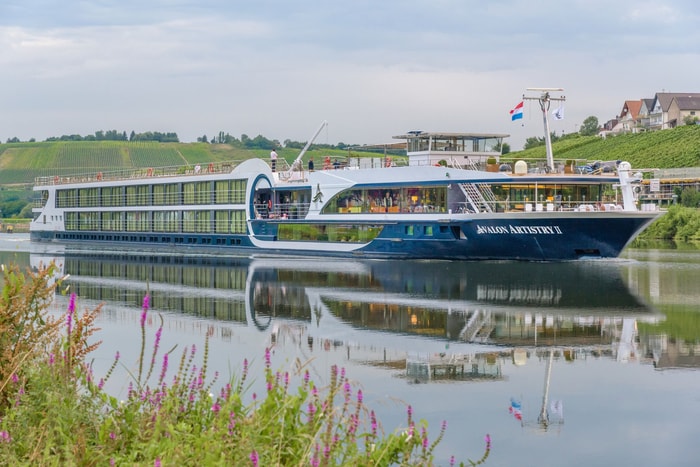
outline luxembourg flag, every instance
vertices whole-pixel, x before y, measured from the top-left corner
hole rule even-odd
[[[513,121],[524,118],[523,117],[523,109],[524,101],[522,101],[518,104],[510,111],[511,119]]]

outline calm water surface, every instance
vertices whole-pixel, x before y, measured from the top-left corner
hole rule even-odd
[[[440,464],[447,465],[451,454],[462,460],[480,458],[485,433],[492,436],[492,451],[486,466],[700,465],[700,372],[700,251],[691,249],[627,250],[619,260],[559,264],[494,262],[472,263],[253,258],[67,249],[31,245],[25,236],[0,235],[0,260],[26,266],[57,259],[82,308],[105,304],[100,320],[102,346],[95,356],[96,374],[104,374],[117,350],[127,365],[137,360],[140,344],[139,315],[146,286],[150,289],[153,310],[148,323],[150,336],[164,318],[164,348],[196,345],[200,350],[209,335],[211,368],[226,376],[239,373],[244,357],[253,360],[252,376],[260,368],[266,346],[274,348],[273,367],[292,370],[297,362],[308,362],[317,381],[327,382],[331,364],[342,366],[364,391],[367,403],[376,410],[387,432],[404,426],[407,403],[418,417],[427,420],[435,436],[444,420],[448,431],[437,453]],[[129,378],[125,373],[112,378],[109,390],[123,395]],[[67,296],[57,295],[53,310],[60,312],[67,307]],[[265,391],[258,380],[251,391]]]

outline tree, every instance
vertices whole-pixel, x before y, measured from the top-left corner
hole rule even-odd
[[[585,136],[592,136],[597,134],[599,130],[599,122],[596,116],[588,116],[583,122],[579,131],[580,135]]]

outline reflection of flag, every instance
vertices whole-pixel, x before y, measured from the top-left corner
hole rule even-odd
[[[512,122],[513,121],[524,118],[523,117],[523,109],[524,101],[522,101],[514,107],[510,112]]]
[[[563,105],[560,105],[559,107],[552,112],[552,114],[555,120],[562,120],[564,117],[564,109]]]
[[[556,400],[551,402],[550,407],[550,413],[554,415],[556,415],[560,418],[563,419],[563,402],[560,400]]]
[[[517,420],[522,421],[522,414],[521,405],[520,401],[514,400],[516,399],[511,398],[511,405],[509,409],[509,413],[511,413]]]

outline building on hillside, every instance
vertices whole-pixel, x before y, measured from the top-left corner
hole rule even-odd
[[[667,112],[670,126],[674,127],[685,123],[686,118],[692,118],[697,120],[700,115],[700,93],[696,96],[690,95],[674,96],[670,104]]]
[[[644,98],[640,100],[640,107],[637,119],[639,128],[644,131],[651,129],[654,125],[658,125],[658,122],[655,121],[656,117],[653,113],[654,98]]]
[[[601,136],[619,133],[635,133],[643,131],[673,128],[684,124],[686,117],[700,117],[700,93],[663,93],[658,93],[652,98],[644,98],[637,100],[625,100],[619,116],[606,122],[600,133]]]
[[[617,125],[611,130],[615,133],[621,133],[636,132],[638,127],[638,117],[641,106],[641,100],[626,100],[619,116]]]
[[[664,129],[673,128],[684,123],[680,114],[682,109],[683,115],[690,115],[690,111],[700,115],[700,93],[656,93],[652,113],[655,118],[654,122],[658,122],[658,126],[655,125],[653,129]],[[674,98],[678,98],[673,111],[671,108]],[[679,110],[674,110],[676,106]]]

